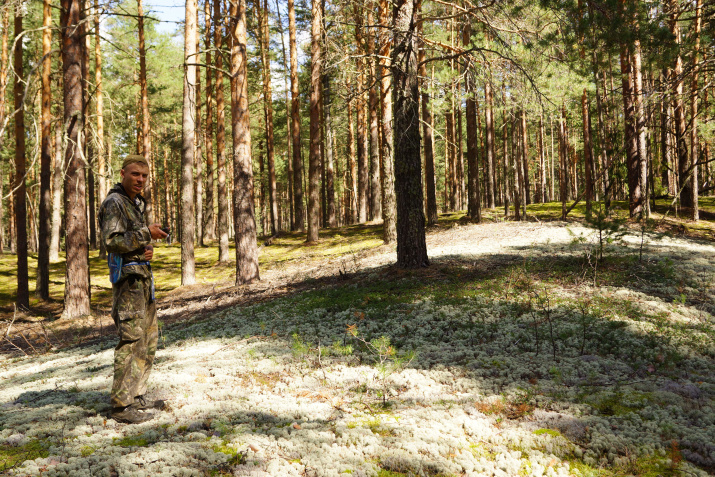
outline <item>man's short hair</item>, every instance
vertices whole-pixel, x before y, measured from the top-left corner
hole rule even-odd
[[[145,165],[147,167],[149,167],[148,163],[144,157],[143,155],[132,154],[128,155],[127,155],[123,162],[122,167],[122,169],[124,169],[129,165],[133,164],[138,163]]]

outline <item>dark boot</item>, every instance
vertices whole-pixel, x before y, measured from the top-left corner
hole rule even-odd
[[[145,399],[144,395],[136,396],[134,402],[131,406],[135,409],[142,411],[153,409],[161,410],[165,408],[166,404],[164,400],[149,400]]]
[[[118,422],[132,424],[136,424],[152,420],[155,414],[136,409],[133,405],[124,407],[118,407],[112,408],[110,415],[111,418]]]

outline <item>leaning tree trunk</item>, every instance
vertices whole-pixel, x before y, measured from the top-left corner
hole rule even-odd
[[[251,159],[251,142],[249,112],[247,58],[246,14],[246,0],[230,0],[231,36],[231,95],[234,180],[234,217],[236,261],[236,285],[247,284],[259,279],[258,254],[254,209],[253,178],[253,167]]]
[[[195,118],[197,58],[196,54],[197,32],[197,0],[187,0],[185,15],[184,76],[182,133],[182,146],[181,201],[181,249],[182,285],[190,285],[195,283],[195,267],[194,244],[195,235],[193,173],[195,146]]]
[[[309,194],[307,243],[313,243],[318,241],[318,237],[320,213],[320,189],[321,161],[320,146],[321,142],[320,107],[321,72],[322,68],[321,34],[322,18],[322,11],[320,0],[312,0],[311,44],[310,125],[309,172]]]
[[[380,0],[379,7],[379,13],[381,29],[379,58],[381,78],[380,82],[382,123],[382,144],[381,150],[382,172],[382,200],[383,240],[388,245],[396,240],[396,213],[394,176],[393,133],[393,103],[392,84],[393,80],[388,73],[390,69],[390,53],[389,22],[388,18],[390,14],[387,0]],[[418,13],[416,6],[413,1],[411,14],[416,18]],[[415,116],[417,134],[419,138],[418,116]],[[421,161],[418,148],[418,163],[421,167]],[[412,52],[416,55],[416,49]],[[422,199],[419,206],[422,207]],[[411,35],[416,33],[412,30]],[[414,71],[415,76],[418,71]],[[417,108],[418,103],[414,103]]]
[[[416,0],[396,0],[393,9],[393,41],[394,47],[391,57],[391,65],[393,84],[394,123],[395,183],[397,214],[397,265],[401,268],[410,268],[429,266],[425,235],[425,219],[423,211],[423,198],[421,174],[419,119],[419,96],[417,66],[417,38],[415,33],[417,18]]]
[[[29,308],[28,259],[26,209],[26,178],[24,104],[23,43],[22,39],[23,31],[23,21],[22,6],[15,6],[14,32],[14,81],[15,133],[15,182],[13,183],[15,216],[17,263],[17,291],[16,302],[17,306],[25,309]],[[81,101],[81,84],[80,86],[80,103]],[[69,253],[68,255],[68,272],[69,270]]]
[[[82,127],[82,86],[81,65],[84,43],[81,36],[80,20],[81,0],[62,0],[63,70],[64,114],[65,135],[67,142],[65,154],[65,184],[66,264],[65,289],[63,318],[74,318],[90,314],[90,298],[88,224],[87,225],[85,169],[82,159],[80,131]]]
[[[43,54],[41,112],[41,166],[40,181],[39,230],[38,235],[39,239],[36,294],[41,300],[49,300],[49,258],[51,218],[51,165],[52,161],[51,100],[51,80],[50,76],[51,70],[51,27],[52,21],[50,0],[43,0],[43,33],[42,38]]]

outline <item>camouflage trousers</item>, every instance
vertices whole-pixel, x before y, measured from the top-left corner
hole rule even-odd
[[[158,331],[155,302],[152,298],[152,279],[135,275],[131,275],[113,285],[113,296],[112,317],[117,328],[119,336],[119,342],[115,349],[114,358],[114,376],[110,399],[112,407],[124,407],[132,404],[135,397],[146,393],[147,382],[154,360],[158,339]]]

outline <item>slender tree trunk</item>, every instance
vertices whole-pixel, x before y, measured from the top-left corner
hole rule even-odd
[[[472,58],[468,55],[465,67],[465,84],[467,97],[466,104],[467,152],[468,176],[468,214],[472,221],[481,222],[480,197],[479,179],[478,168],[478,144],[477,109],[474,72],[470,69],[473,67],[471,62]],[[468,50],[471,40],[471,23],[467,21],[463,30],[463,46]]]
[[[565,105],[562,102],[562,111],[561,118],[559,122],[559,186],[560,198],[562,206],[562,220],[566,220],[567,208],[566,204],[567,200],[567,178],[568,172],[567,168],[568,156],[566,133],[565,129],[566,113]]]
[[[396,224],[395,170],[393,148],[393,101],[394,96],[392,90],[393,79],[390,74],[391,62],[391,49],[392,45],[389,33],[390,19],[389,21],[390,12],[387,0],[380,0],[379,4],[380,40],[379,58],[381,81],[380,79],[382,141],[381,148],[382,176],[382,207],[383,229],[383,241],[387,244],[393,243],[397,237]],[[416,18],[418,13],[415,7],[416,0],[408,0],[412,2],[410,15]],[[424,219],[422,210],[422,190],[420,185],[420,213]],[[420,151],[418,147],[417,159],[421,169]],[[419,128],[416,122],[414,128],[419,138]],[[409,36],[414,36],[416,31],[412,30]],[[417,122],[419,117],[418,113],[413,119]],[[420,103],[416,102],[413,107],[418,108]],[[410,72],[417,78],[417,71]],[[415,61],[414,67],[416,68],[416,57],[409,61]],[[416,43],[411,43],[411,47],[417,47]],[[416,48],[412,53],[416,55]],[[393,10],[393,20],[395,15]]]
[[[305,230],[305,226],[303,196],[303,167],[300,136],[300,116],[298,70],[297,61],[296,25],[294,4],[294,0],[288,0],[289,28],[290,69],[291,91],[291,135],[293,151],[293,158],[292,156],[294,178],[293,182],[294,190],[294,198],[295,208],[293,229],[299,231]]]
[[[647,171],[648,157],[646,143],[646,119],[645,110],[643,102],[643,86],[641,62],[641,50],[640,41],[636,39],[633,46],[632,59],[633,92],[635,113],[635,122],[638,152],[637,172],[642,198],[642,212],[647,219],[650,215],[647,181]]]
[[[279,5],[279,0],[276,0],[276,9],[277,21],[281,38],[281,43],[283,59],[283,67],[285,72],[284,77],[284,85],[286,109],[286,116],[288,135],[290,138],[292,131],[290,116],[290,101],[288,97],[288,79],[289,63],[285,46],[284,31]],[[294,194],[291,142],[289,139],[286,143],[286,158],[287,200],[289,209],[288,224],[288,230],[294,230]]]
[[[541,203],[545,203],[547,193],[546,188],[546,184],[547,170],[546,172],[547,163],[545,156],[544,134],[543,117],[540,113],[539,118],[539,134],[538,138],[539,158],[539,171],[538,200]]]
[[[2,18],[0,28],[2,28],[2,36],[0,42],[0,139],[0,150],[2,149],[5,136],[6,126],[5,122],[6,118],[6,98],[7,78],[9,58],[8,57],[8,36],[10,8],[6,8],[1,12]],[[0,253],[2,253],[4,248],[3,243],[5,239],[5,230],[3,220],[4,215],[3,208],[4,193],[0,190]],[[0,185],[3,181],[3,172],[0,168]],[[13,187],[12,180],[8,186]],[[12,215],[10,215],[10,222],[12,222]],[[9,203],[13,200],[11,195]],[[8,229],[12,229],[11,223]]]
[[[268,189],[270,212],[270,222],[271,234],[274,235],[279,231],[280,227],[278,220],[278,212],[277,189],[275,165],[275,155],[273,125],[273,110],[271,76],[270,63],[268,52],[270,45],[269,25],[268,18],[269,13],[268,0],[265,0],[262,6],[262,12],[260,7],[259,17],[261,24],[261,31],[260,35],[262,39],[260,42],[263,71],[263,86],[264,114],[266,137],[266,145],[268,172]]]
[[[610,198],[612,193],[610,183],[610,159],[612,155],[612,149],[610,145],[610,141],[607,135],[604,117],[604,107],[602,99],[602,95],[600,86],[602,74],[600,64],[600,57],[594,54],[594,81],[596,88],[596,96],[598,119],[598,139],[601,153],[602,187],[606,209],[610,208]]]
[[[692,174],[691,187],[691,214],[690,218],[694,221],[698,221],[699,217],[698,188],[699,188],[698,175],[698,149],[699,143],[698,132],[698,75],[700,66],[699,61],[700,37],[702,18],[702,0],[695,0],[695,22],[693,34],[695,39],[695,43],[693,48],[692,63],[693,70],[691,88],[691,107],[690,154],[692,164],[690,174]]]
[[[15,8],[14,29],[14,81],[15,131],[15,170],[14,195],[15,225],[17,237],[17,291],[16,302],[17,306],[25,309],[29,308],[28,261],[26,190],[25,126],[24,121],[24,98],[23,45],[22,37],[23,33],[23,19],[22,6],[18,4]]]
[[[253,168],[251,160],[251,142],[249,113],[246,24],[246,0],[230,0],[231,33],[232,37],[231,52],[232,142],[233,146],[234,182],[234,216],[236,260],[236,285],[247,284],[259,279],[258,254],[254,208],[253,179]]]
[[[195,128],[196,98],[197,54],[196,50],[197,38],[197,0],[187,0],[185,13],[184,78],[182,135],[182,150],[181,199],[181,249],[182,285],[191,285],[195,283],[195,267],[194,244],[195,239],[193,171],[195,147]]]
[[[90,311],[90,284],[88,255],[89,251],[86,206],[86,194],[85,171],[83,160],[81,132],[83,120],[82,86],[83,80],[81,73],[84,43],[81,36],[80,20],[81,0],[62,0],[63,70],[64,115],[67,143],[65,155],[65,180],[66,268],[63,318],[72,318],[88,315]]]
[[[100,12],[98,4],[98,0],[94,1],[94,27],[95,43],[94,47],[95,59],[95,98],[97,129],[96,151],[97,163],[98,202],[101,203],[107,195],[107,169],[104,136],[104,107],[103,94],[102,71],[102,60],[100,36]],[[106,255],[105,245],[103,240],[99,240],[100,258],[105,259]]]
[[[522,108],[521,113],[522,155],[523,179],[523,193],[524,197],[523,204],[524,209],[523,210],[525,220],[526,218],[526,205],[531,204],[530,183],[529,151],[528,134],[528,127],[526,119],[526,112]]]
[[[374,16],[372,8],[368,8],[367,15],[367,21],[370,26],[367,31],[366,38],[367,47],[366,52],[368,57],[367,61],[369,66],[369,143],[370,167],[369,180],[370,184],[369,205],[369,217],[373,220],[382,220],[381,163],[381,156],[383,152],[380,148],[380,130],[378,127],[378,113],[380,112],[379,93],[377,85],[379,84],[377,74],[381,74],[381,70],[377,70],[374,55],[374,50],[375,40],[373,32],[375,30],[374,25]],[[381,33],[378,38],[383,38]]]
[[[494,150],[495,144],[495,135],[493,111],[493,101],[492,86],[490,81],[486,81],[484,86],[485,94],[485,111],[486,133],[486,169],[485,171],[487,191],[487,207],[491,209],[496,206],[495,199],[495,176],[496,172],[495,165],[495,154]]]
[[[365,128],[365,124],[366,120],[365,115],[364,92],[366,80],[365,77],[365,60],[361,57],[365,51],[363,44],[362,22],[363,14],[358,5],[356,3],[355,8],[355,19],[356,23],[355,30],[357,49],[356,53],[358,57],[357,62],[357,84],[356,88],[357,112],[357,158],[358,180],[358,221],[362,223],[366,222],[368,218],[368,199],[369,179],[368,162],[366,146],[367,140]]]
[[[331,96],[330,79],[328,75],[324,75],[323,80],[323,91],[324,113],[325,130],[326,138],[325,143],[326,169],[325,173],[326,179],[326,184],[325,186],[327,198],[327,227],[336,227],[337,223],[335,193],[334,178],[334,174],[333,133],[332,128],[331,105],[332,98]]]
[[[690,169],[689,154],[686,138],[686,124],[683,85],[683,61],[681,55],[677,54],[673,71],[674,91],[673,104],[675,129],[675,142],[677,159],[678,179],[678,191],[680,195],[680,202],[683,207],[693,207],[693,191],[691,178],[689,177]],[[677,45],[681,43],[680,36],[679,13],[680,5],[674,0],[670,0],[669,5],[671,12],[671,16],[670,29],[675,38]]]
[[[621,47],[620,59],[621,63],[622,85],[622,92],[624,108],[624,123],[626,150],[628,177],[629,205],[630,216],[634,217],[640,214],[643,210],[643,197],[640,180],[640,175],[638,151],[638,142],[636,134],[635,111],[633,99],[631,63],[627,47],[625,45]]]
[[[209,161],[213,166],[213,119],[215,101],[214,96],[213,69],[208,66],[205,70],[206,84],[205,88],[206,118],[205,126],[202,130],[202,141],[206,156],[206,169],[204,169],[203,156],[196,157],[196,210],[197,238],[199,246],[204,247],[210,239],[207,232],[208,222],[206,218],[208,212],[204,200],[204,185],[209,183],[207,176],[211,175],[211,187],[213,187],[213,173],[208,166]],[[211,0],[204,0],[205,33],[204,37],[205,53],[205,65],[211,65],[213,60],[211,53],[212,25],[214,30],[213,35],[217,32],[222,37],[220,16],[215,25],[212,19],[212,4]],[[213,190],[211,190],[212,203],[210,208],[213,209]],[[213,222],[213,210],[211,210],[211,222]],[[217,51],[217,57],[221,56]],[[207,198],[210,193],[206,192]]]
[[[320,0],[312,0],[311,39],[311,79],[310,102],[310,141],[308,222],[307,243],[318,242],[318,236],[320,216],[320,186],[321,166],[320,147],[322,139],[320,120],[320,99],[322,64],[321,31],[322,23],[322,11]]]
[[[346,186],[349,192],[349,211],[350,211],[348,223],[351,224],[357,223],[358,219],[357,208],[357,169],[355,143],[355,137],[353,111],[353,101],[349,101],[347,105],[348,129],[348,139],[347,137],[348,146],[347,169],[349,177]],[[354,97],[351,83],[349,76],[346,79],[346,88],[349,96]]]
[[[53,179],[52,204],[52,220],[50,244],[49,255],[49,262],[54,263],[59,261],[60,238],[62,218],[61,216],[62,204],[62,195],[64,167],[62,140],[62,128],[59,124],[55,129],[55,140],[53,172],[52,181]]]
[[[139,77],[140,87],[142,118],[141,126],[142,136],[142,154],[147,162],[147,164],[152,164],[152,148],[150,122],[148,98],[146,58],[143,4],[143,0],[137,0],[137,9],[140,73]],[[152,188],[153,178],[150,174],[144,193],[144,197],[147,202],[145,214],[146,220],[148,224],[155,222],[154,215],[152,195]],[[197,63],[197,58],[193,57],[188,60],[192,63]]]
[[[503,136],[502,140],[503,144],[503,162],[502,166],[504,179],[504,202],[505,216],[509,216],[509,208],[511,200],[511,193],[509,167],[510,162],[509,158],[508,143],[509,145],[508,136],[508,120],[506,108],[505,107],[503,114]],[[506,84],[502,89],[502,101],[505,106],[506,104]]]
[[[430,108],[429,99],[429,94],[425,85],[427,74],[425,61],[426,57],[424,43],[421,39],[422,37],[423,22],[419,21],[417,26],[419,43],[418,60],[418,69],[419,77],[423,78],[421,98],[421,108],[424,148],[426,207],[427,220],[430,225],[436,224],[438,219],[435,177],[434,142],[433,131],[433,120]],[[421,19],[422,0],[418,1],[418,13]]]
[[[226,162],[225,113],[223,81],[223,56],[219,53],[223,47],[223,34],[221,26],[221,0],[214,0],[214,44],[217,49],[215,60],[215,82],[214,89],[216,100],[216,134],[218,177],[218,188],[217,192],[218,206],[219,263],[229,263],[229,202],[226,173],[227,166]]]
[[[591,124],[588,100],[587,92],[584,87],[582,98],[582,116],[583,128],[584,150],[585,184],[586,212],[586,217],[589,218],[592,211],[592,203],[594,190],[593,177],[593,151],[591,141]]]
[[[419,127],[419,95],[417,69],[417,44],[416,29],[417,15],[416,0],[397,0],[393,5],[393,35],[394,48],[391,54],[391,67],[394,86],[392,93],[395,113],[395,184],[397,211],[397,265],[401,268],[410,268],[429,266],[425,236],[425,219],[423,211],[423,196],[421,178],[420,140]]]
[[[205,176],[205,198],[202,215],[203,223],[201,227],[202,235],[199,242],[203,244],[216,239],[216,220],[214,194],[215,184],[215,167],[213,149],[214,121],[214,109],[216,118],[216,154],[218,158],[216,162],[220,162],[220,155],[224,155],[223,161],[225,166],[225,124],[223,133],[224,141],[223,151],[218,144],[221,135],[219,123],[218,102],[220,97],[223,102],[223,56],[220,51],[223,39],[221,2],[213,1],[212,22],[210,16],[206,17],[207,30],[205,39],[206,45],[206,64],[212,64],[209,26],[213,26],[214,47],[217,51],[213,61],[216,69],[207,68],[206,85],[207,106],[205,134],[206,161]],[[221,257],[221,245],[219,240],[219,260]],[[211,3],[207,0],[206,5]]]
[[[41,159],[39,221],[39,233],[37,278],[36,295],[43,300],[49,300],[49,258],[51,218],[51,164],[52,160],[51,99],[51,80],[50,76],[51,64],[51,29],[52,21],[50,0],[43,0],[43,25],[45,29],[42,36],[43,56],[42,78]]]

